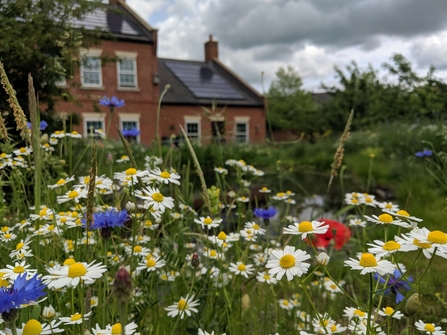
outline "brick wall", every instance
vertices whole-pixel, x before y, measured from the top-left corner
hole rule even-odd
[[[161,109],[160,120],[160,137],[168,138],[172,135],[178,135],[181,133],[179,125],[182,125],[185,129],[185,117],[195,117],[200,116],[201,136],[201,144],[209,144],[212,140],[212,120],[219,121],[223,119],[219,116],[219,112],[224,110],[223,114],[226,119],[226,125],[224,137],[227,143],[235,141],[235,122],[236,118],[248,118],[248,134],[250,143],[260,143],[265,141],[266,132],[265,131],[265,114],[263,108],[235,107],[217,107],[216,112],[211,115],[206,116],[203,108],[199,106],[175,105],[163,105]],[[207,108],[210,109],[209,105]]]
[[[137,72],[138,90],[133,90],[118,88],[117,68],[117,64],[114,62],[107,63],[102,69],[102,74],[103,88],[80,88],[80,69],[75,70],[74,79],[66,84],[70,87],[70,91],[76,98],[76,102],[70,103],[64,102],[60,102],[56,108],[58,112],[65,112],[69,113],[74,112],[80,115],[83,113],[95,113],[94,105],[99,105],[98,100],[105,95],[109,97],[115,96],[125,100],[125,106],[119,109],[116,109],[112,116],[112,124],[110,133],[110,137],[114,138],[118,138],[116,127],[120,120],[119,115],[139,115],[139,122],[141,130],[140,141],[148,145],[153,137],[153,130],[152,125],[155,125],[155,118],[159,97],[159,86],[155,85],[153,79],[154,73],[158,72],[158,66],[155,49],[152,44],[117,41],[104,41],[99,45],[90,49],[102,49],[102,56],[106,55],[114,57],[116,51],[133,52],[137,53],[136,63],[137,65]],[[107,108],[103,106],[99,106],[100,111],[105,114],[105,128],[109,121],[110,114]],[[73,128],[80,133],[84,135],[84,123],[82,120],[80,125]]]

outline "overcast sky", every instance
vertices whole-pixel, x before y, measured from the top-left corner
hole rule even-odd
[[[334,84],[334,66],[344,67],[354,59],[362,68],[370,63],[377,69],[395,53],[401,53],[413,63],[415,68],[425,74],[431,64],[435,66],[439,77],[447,81],[447,0],[127,0],[128,4],[152,26],[159,29],[158,57],[194,60],[204,60],[203,44],[211,33],[219,43],[219,59],[261,92],[261,72],[264,72],[264,86],[267,91],[279,66],[293,65],[298,69],[306,89],[318,92],[321,83]]]

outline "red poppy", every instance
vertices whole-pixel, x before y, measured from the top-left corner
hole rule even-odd
[[[335,249],[340,250],[349,240],[351,236],[351,232],[350,229],[340,222],[328,219],[323,218],[318,221],[323,221],[330,226],[326,233],[322,234],[315,234],[312,240],[313,245],[317,248],[326,248],[333,239],[335,242]],[[335,236],[333,235],[335,230]]]

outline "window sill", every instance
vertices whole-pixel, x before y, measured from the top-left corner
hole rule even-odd
[[[86,90],[105,90],[105,87],[103,86],[81,86],[81,89]]]
[[[121,91],[134,92],[140,92],[140,89],[137,87],[117,87],[117,91]]]

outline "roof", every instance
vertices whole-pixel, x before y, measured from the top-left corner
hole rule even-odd
[[[232,106],[263,107],[264,103],[262,96],[217,61],[203,62],[205,61],[192,61],[158,58],[160,82],[160,94],[168,83],[170,88],[163,97],[162,104],[197,105],[208,105],[215,103],[218,105]]]
[[[75,20],[74,25],[88,29],[96,29],[98,28],[106,32],[111,33],[119,40],[126,40],[154,43],[153,31],[155,30],[146,23],[128,6],[120,0],[117,4],[108,4],[105,9],[98,9],[91,13],[87,14],[83,21]]]

